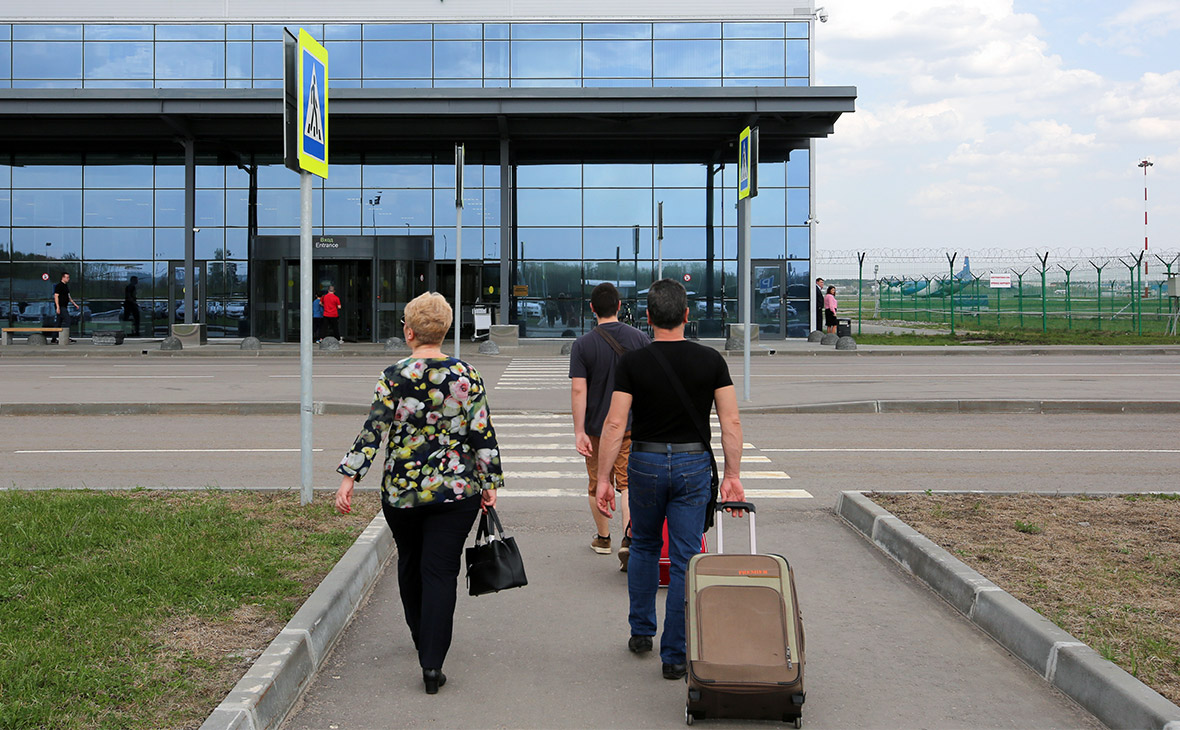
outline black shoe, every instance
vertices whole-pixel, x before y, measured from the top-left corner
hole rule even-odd
[[[677,680],[682,679],[686,676],[687,668],[685,663],[681,663],[673,664],[663,663],[662,668],[663,678],[670,680]]]
[[[630,651],[637,654],[651,651],[653,647],[652,637],[648,636],[631,636],[628,643],[628,647]]]
[[[425,687],[426,694],[437,694],[440,688],[446,684],[446,675],[437,669],[423,669],[423,679]]]

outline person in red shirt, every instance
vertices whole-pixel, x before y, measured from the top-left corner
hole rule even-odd
[[[341,305],[341,301],[335,293],[334,285],[329,285],[327,293],[322,297],[323,313],[324,321],[328,335],[340,340],[339,326],[338,322],[339,318],[339,312]]]

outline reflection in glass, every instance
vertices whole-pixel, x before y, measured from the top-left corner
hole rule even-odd
[[[787,217],[786,223],[790,225],[804,225],[810,216],[810,211],[809,190],[805,188],[801,189],[796,188],[787,190],[787,205],[786,209]]]
[[[13,42],[12,47],[12,79],[82,79],[82,43]]]
[[[327,41],[324,45],[329,54],[331,83],[334,87],[338,79],[361,79],[361,60],[362,54],[360,41]]]
[[[429,40],[431,36],[432,26],[428,24],[376,24],[371,23],[363,25],[363,36],[366,41],[371,40]]]
[[[791,150],[787,167],[787,185],[793,187],[804,187],[808,186],[810,177],[809,158],[810,153],[808,149]]]
[[[583,194],[584,206],[583,224],[589,226],[622,226],[631,225],[650,226],[652,222],[652,194],[650,190],[604,189],[586,189]]]
[[[509,74],[509,44],[505,41],[486,41],[484,45],[484,77],[489,78],[507,78]]]
[[[127,158],[128,162],[138,159],[140,164],[102,164],[109,161],[116,162],[118,158],[106,158],[90,155],[87,159],[87,165],[84,169],[85,188],[151,188],[153,184],[153,168],[150,157],[140,158]]]
[[[87,42],[85,46],[85,65],[84,76],[88,79],[151,79],[153,72],[153,44],[149,42]]]
[[[784,229],[780,227],[762,227],[754,226],[751,230],[751,257],[758,258],[780,259],[784,258],[785,246],[785,238]]]
[[[517,79],[542,78],[577,78],[581,76],[581,44],[577,41],[517,41],[512,41],[511,58],[512,78]]]
[[[721,73],[721,49],[718,41],[686,40],[684,41],[655,41],[653,70],[656,77],[719,77]]]
[[[589,77],[646,78],[652,75],[652,49],[650,41],[616,40],[614,41],[584,41],[583,46],[583,56],[584,76]]]
[[[81,190],[30,190],[14,189],[12,197],[12,225],[17,226],[60,226],[64,227],[81,225]]]
[[[12,228],[13,260],[56,260],[79,259],[81,255],[81,228]]]
[[[432,188],[432,169],[430,165],[424,164],[410,164],[398,165],[364,164],[363,169],[363,177],[365,186],[369,188]]]
[[[363,58],[363,79],[394,79],[427,78],[431,77],[431,43],[427,41],[401,41],[387,42],[365,42]]]
[[[596,188],[600,187],[615,188],[635,187],[640,188],[651,187],[652,181],[652,166],[648,164],[585,164],[584,169],[584,186],[588,188]]]
[[[789,40],[786,44],[787,60],[786,75],[796,77],[807,77],[809,73],[808,41],[804,40]]]
[[[760,38],[779,39],[784,37],[784,25],[781,21],[776,23],[756,22],[728,22],[723,24],[723,34],[725,38]]]
[[[522,252],[525,259],[545,258],[554,259],[580,259],[582,255],[582,229],[574,227],[564,228],[518,228],[518,236],[522,243],[518,243],[517,251],[518,257]]]
[[[482,57],[483,51],[482,44],[478,41],[439,41],[434,44],[434,78],[462,78],[479,79],[482,74]]]
[[[682,39],[717,39],[721,37],[721,23],[655,23],[653,29],[655,38]]]
[[[82,40],[82,25],[46,24],[18,24],[13,27],[13,40],[17,41],[24,40],[47,40],[51,41],[70,40]]]
[[[728,40],[723,42],[724,66],[724,76],[729,77],[783,77],[785,73],[785,42],[781,40]]]
[[[804,227],[789,227],[787,230],[787,256],[791,259],[810,259],[810,232],[808,228]]]
[[[578,187],[582,184],[581,171],[581,166],[576,164],[561,164],[559,165],[521,165],[517,167],[517,186],[521,188],[536,187]]]
[[[581,191],[577,189],[520,189],[518,193],[518,226],[573,226],[580,225],[582,221],[581,210]]]
[[[86,41],[97,40],[153,40],[154,34],[154,25],[123,25],[91,24],[84,27],[84,37]],[[0,38],[6,37],[0,33]]]
[[[89,226],[129,226],[151,227],[153,223],[153,195],[151,190],[101,190],[95,189],[86,191],[84,198],[84,225]]]
[[[155,226],[184,226],[184,190],[156,190],[155,195]]]
[[[156,26],[156,40],[161,41],[190,40],[203,41],[225,40],[225,29],[223,25],[211,24],[169,25],[162,24]]]
[[[153,256],[153,230],[149,228],[88,228],[83,230],[83,256],[87,259],[104,259],[108,260],[127,259],[150,260]]]

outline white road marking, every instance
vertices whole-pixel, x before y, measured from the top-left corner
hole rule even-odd
[[[62,450],[15,450],[14,454],[113,454],[136,453],[297,453],[302,450],[298,448],[227,448],[223,449],[84,449]],[[323,452],[322,448],[312,449],[316,452]]]
[[[516,479],[577,479],[586,480],[586,472],[536,471],[504,471],[505,478]],[[752,479],[790,479],[789,475],[781,471],[742,471],[741,480]]]
[[[1161,372],[1157,373],[1029,373],[1025,372],[1013,373],[996,372],[974,373],[874,373],[852,374],[825,373],[821,375],[813,374],[753,374],[752,377],[763,378],[814,378],[821,377],[825,380],[848,378],[864,379],[883,378],[923,378],[934,380],[941,378],[972,378],[991,377],[1014,378],[1029,377],[1046,378],[1080,377],[1084,378],[1097,377],[1120,378],[1157,377],[1180,377],[1180,373]]]
[[[923,453],[1156,453],[1169,454],[1180,453],[1180,449],[1013,449],[997,448],[993,449],[983,448],[865,448],[844,447],[840,448],[762,448],[763,452],[848,452]]]
[[[501,454],[501,464],[566,463],[584,463],[585,459],[581,455],[573,456],[540,456]],[[742,458],[742,463],[770,463],[771,459],[765,456],[749,455]],[[719,464],[724,463],[724,458],[717,458]]]
[[[210,375],[82,375],[60,376],[50,376],[50,379],[69,379],[73,380],[84,379],[133,379],[137,380],[144,379],[212,379],[216,376]]]
[[[498,499],[515,497],[526,498],[555,498],[576,497],[584,499],[586,495],[586,490],[581,488],[567,489],[542,489],[536,490],[506,488],[497,490]],[[746,489],[746,496],[751,498],[766,499],[810,499],[814,496],[802,489]]]
[[[551,443],[537,444],[526,442],[516,442],[500,440],[500,447],[502,451],[505,449],[538,450],[573,449],[572,443]],[[722,448],[720,444],[713,444],[712,447],[714,451],[719,453]],[[744,443],[743,449],[750,450],[755,448],[751,443]],[[763,451],[770,451],[770,449],[760,449]],[[519,435],[513,434],[514,439]]]

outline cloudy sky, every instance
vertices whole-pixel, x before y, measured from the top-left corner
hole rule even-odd
[[[903,248],[1089,250],[1129,251],[1143,248],[1143,172],[1136,164],[1146,156],[1156,164],[1148,171],[1150,251],[1180,253],[1180,0],[1128,0],[1120,3],[1089,0],[821,0],[831,19],[816,30],[816,84],[857,86],[857,111],[840,119],[834,136],[817,144],[817,247],[823,251]]]

